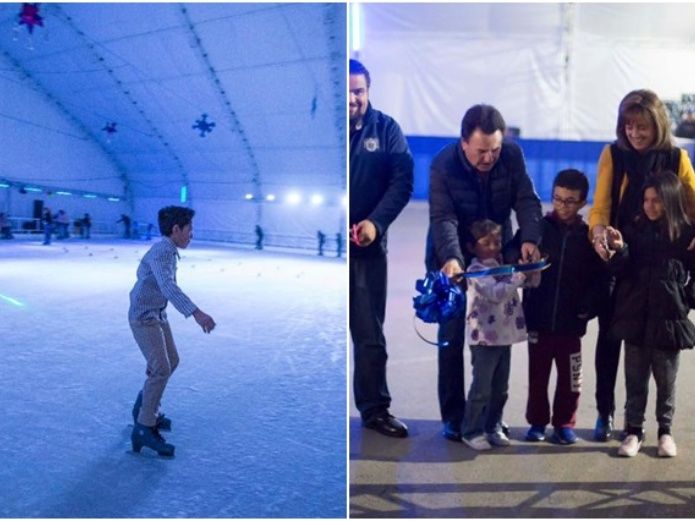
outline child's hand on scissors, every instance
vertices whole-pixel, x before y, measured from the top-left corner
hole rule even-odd
[[[351,235],[350,240],[358,246],[365,247],[373,243],[377,235],[377,230],[374,224],[370,220],[366,219],[358,223],[353,225],[351,229]]]

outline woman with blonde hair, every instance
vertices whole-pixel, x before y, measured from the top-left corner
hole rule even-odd
[[[664,104],[654,92],[644,89],[628,92],[619,105],[615,142],[604,147],[599,159],[593,205],[589,215],[590,236],[596,251],[606,261],[610,255],[607,245],[606,230],[608,226],[619,229],[634,221],[641,211],[643,188],[649,175],[669,170],[675,172],[682,183],[690,217],[695,217],[695,172],[686,151],[674,146],[671,134],[671,125]],[[599,333],[597,341],[595,361],[596,375],[596,401],[598,413],[594,436],[597,441],[606,441],[612,437],[613,421],[615,406],[614,391],[620,355],[621,341],[611,337],[608,331],[614,311],[612,292],[614,280],[606,280],[607,290],[611,295],[599,316]]]

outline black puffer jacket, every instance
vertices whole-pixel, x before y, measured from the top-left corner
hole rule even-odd
[[[464,265],[464,247],[471,239],[469,228],[474,221],[487,218],[503,226],[503,243],[512,240],[511,211],[515,211],[521,232],[521,242],[539,243],[540,237],[540,223],[542,216],[540,201],[526,170],[522,150],[513,142],[504,142],[499,159],[491,171],[484,175],[475,170],[466,158],[459,140],[441,150],[433,160],[430,171],[430,230],[431,238],[428,242],[427,264],[439,268],[449,259],[456,258]]]
[[[575,336],[583,336],[586,332],[587,321],[596,316],[601,299],[607,298],[606,283],[608,272],[604,263],[596,253],[588,239],[588,226],[580,217],[572,224],[564,224],[552,213],[545,216],[542,221],[542,238],[539,246],[543,258],[547,256],[551,266],[542,272],[540,285],[536,288],[524,289],[523,306],[528,330],[550,332]]]
[[[614,255],[609,263],[609,268],[618,274],[616,290],[616,304],[611,331],[614,336],[634,345],[651,347],[668,350],[691,348],[695,345],[695,326],[687,317],[693,298],[693,287],[692,278],[695,273],[695,254],[686,250],[695,235],[695,230],[688,226],[675,242],[671,243],[660,224],[641,218],[633,225],[626,227],[623,234],[627,247]]]

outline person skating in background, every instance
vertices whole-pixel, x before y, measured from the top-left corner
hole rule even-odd
[[[255,249],[260,250],[264,249],[263,248],[264,233],[263,230],[260,225],[256,225],[255,228],[256,241],[255,245]]]
[[[82,222],[81,232],[83,237],[86,239],[91,239],[91,227],[92,223],[90,214],[85,212]]]
[[[51,245],[51,238],[53,231],[53,216],[49,207],[44,207],[41,218],[44,230],[44,238],[43,245]]]
[[[318,251],[318,256],[323,256],[324,254],[324,247],[326,240],[326,235],[322,232],[317,230]]]
[[[127,239],[131,239],[131,219],[128,215],[124,214],[121,214],[121,218],[120,219],[115,222],[117,223],[121,223],[122,221],[124,228],[124,233],[123,237]]]

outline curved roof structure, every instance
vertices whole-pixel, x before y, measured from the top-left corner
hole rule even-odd
[[[87,191],[120,197],[128,204],[125,210],[149,219],[157,207],[183,200],[197,209],[206,230],[248,229],[255,222],[281,233],[308,232],[329,215],[337,232],[345,181],[345,5],[332,4],[39,4],[42,25],[18,24],[22,4],[0,4],[0,100],[1,179],[66,190]],[[285,192],[294,189],[305,195],[321,193],[324,210],[288,220],[279,207]],[[265,199],[270,193],[277,197],[273,210]]]

